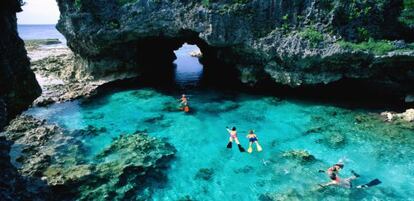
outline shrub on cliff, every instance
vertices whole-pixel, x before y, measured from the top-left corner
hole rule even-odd
[[[412,28],[414,28],[414,0],[404,0],[404,9],[402,10],[400,18],[399,17],[400,22],[401,22],[408,26]]]

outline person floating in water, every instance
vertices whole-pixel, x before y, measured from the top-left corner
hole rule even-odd
[[[342,163],[337,163],[325,171],[321,170],[318,172],[326,172],[331,180],[330,182],[323,184],[319,184],[319,186],[324,187],[331,186],[333,185],[342,187],[347,188],[352,188],[352,181],[360,177],[360,175],[355,172],[356,171],[351,170],[352,176],[348,178],[342,179],[339,176],[339,172],[342,168],[343,170],[344,164]],[[381,181],[377,179],[375,179],[365,184],[356,186],[356,188],[366,188],[377,185],[381,183]]]
[[[247,136],[248,140],[249,138],[249,144],[248,153],[252,153],[253,150],[252,145],[254,142],[256,145],[256,147],[258,152],[262,151],[262,148],[258,142],[258,138],[256,134],[255,134],[253,130],[250,130],[248,135]]]
[[[183,110],[185,112],[189,112],[188,99],[186,95],[184,94],[181,95],[183,96],[179,99],[180,103],[180,110]]]
[[[227,126],[226,128],[230,135],[229,139],[229,143],[227,144],[227,148],[231,149],[232,148],[232,144],[233,140],[235,141],[238,146],[240,152],[245,152],[245,150],[241,145],[238,139],[237,134],[236,127],[232,127],[231,131]]]

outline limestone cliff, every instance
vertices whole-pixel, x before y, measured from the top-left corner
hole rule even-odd
[[[414,30],[402,22],[401,13],[405,5],[402,0],[383,0],[379,1],[361,0],[354,1],[336,0],[332,1],[320,0],[196,0],[192,1],[170,0],[57,0],[62,13],[58,28],[66,37],[70,48],[77,54],[78,62],[77,69],[73,69],[73,75],[79,79],[97,79],[108,78],[112,79],[141,74],[147,63],[170,62],[175,58],[172,52],[184,42],[196,43],[201,49],[205,60],[219,60],[235,67],[239,73],[238,78],[244,83],[252,85],[265,80],[270,80],[275,83],[295,87],[330,83],[345,79],[353,79],[388,85],[405,92],[413,90],[414,72],[414,45],[409,43],[414,40]]]
[[[0,130],[5,124],[5,123],[30,105],[35,98],[40,95],[41,90],[30,67],[30,63],[24,46],[24,42],[19,38],[17,31],[17,27],[16,12],[21,11],[20,4],[21,2],[17,0],[4,0],[0,2]]]

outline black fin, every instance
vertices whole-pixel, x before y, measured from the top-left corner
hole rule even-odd
[[[232,148],[232,142],[230,142],[227,144],[227,148],[230,148],[228,149]]]
[[[351,170],[351,172],[354,176],[358,178],[359,177],[361,176],[358,174],[353,170]]]
[[[239,143],[238,145],[239,151],[241,152],[245,152],[245,150]]]
[[[368,187],[374,186],[382,183],[379,179],[375,179],[366,184],[364,184]]]

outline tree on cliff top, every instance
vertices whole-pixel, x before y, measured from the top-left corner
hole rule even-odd
[[[408,26],[412,28],[414,28],[414,0],[404,0],[404,8],[401,13],[400,20],[403,23]]]

